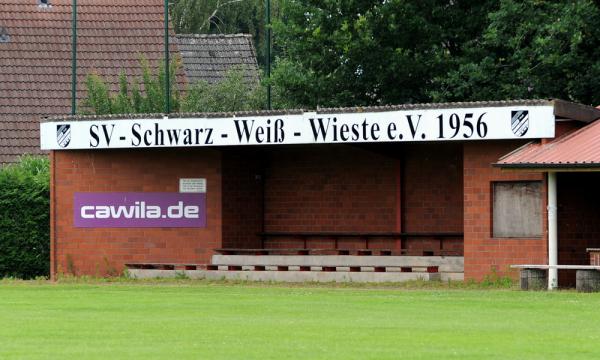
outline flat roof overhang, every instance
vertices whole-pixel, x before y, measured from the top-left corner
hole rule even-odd
[[[288,110],[223,113],[159,114],[140,114],[81,116],[66,116],[44,120],[40,126],[41,150],[71,150],[80,149],[95,150],[115,148],[145,148],[211,146],[322,144],[335,144],[423,142],[554,138],[556,119],[566,119],[589,123],[600,117],[600,109],[559,100],[514,100],[500,101],[417,104],[368,107],[318,109],[314,111]]]

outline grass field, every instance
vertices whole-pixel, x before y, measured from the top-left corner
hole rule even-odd
[[[600,294],[581,294],[573,292],[523,292],[516,290],[426,290],[347,288],[267,286],[196,282],[56,284],[0,281],[0,359],[356,359],[553,359],[600,358]]]

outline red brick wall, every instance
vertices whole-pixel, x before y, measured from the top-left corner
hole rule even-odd
[[[374,232],[462,232],[463,203],[462,186],[462,144],[416,144],[405,146],[398,145],[357,147],[337,145],[279,148],[275,151],[270,151],[265,180],[265,227],[267,232],[333,232],[337,231]],[[419,255],[426,251],[432,251],[435,255],[442,249],[462,254],[462,239],[445,239],[443,245],[441,240],[433,238],[412,238],[402,242],[402,248]],[[299,238],[270,238],[266,247],[304,247],[304,241]],[[307,240],[306,246],[317,248],[335,248],[335,239],[314,238]],[[341,248],[363,248],[367,246],[364,239],[338,239],[337,246]],[[372,248],[396,248],[400,242],[383,238],[370,240],[368,246]],[[402,212],[402,220],[398,220],[398,211]],[[399,199],[403,204],[400,210]]]
[[[403,189],[402,198],[403,232],[454,232],[461,233],[463,229],[463,185],[462,144],[441,144],[430,143],[408,145],[403,148],[402,163],[402,185]],[[403,242],[403,248],[415,253],[430,251],[437,255],[440,250],[450,251],[454,254],[463,254],[463,242],[461,238],[448,238],[444,239],[426,238],[409,238]]]
[[[499,275],[509,275],[516,278],[519,272],[508,269],[510,264],[547,264],[546,187],[544,182],[542,217],[544,235],[540,238],[514,238],[508,239],[492,238],[492,181],[544,180],[543,173],[529,173],[514,171],[504,171],[490,165],[495,162],[502,156],[522,145],[522,142],[512,141],[495,141],[491,142],[465,142],[463,159],[464,165],[464,235],[465,279],[481,280],[495,269]]]
[[[269,152],[269,162],[266,169],[265,190],[265,230],[272,232],[284,231],[291,232],[344,231],[369,232],[385,232],[395,231],[396,223],[396,182],[397,160],[392,157],[351,146],[339,145],[281,147]],[[265,246],[298,247],[304,246],[299,239],[272,238]],[[308,247],[330,248],[334,246],[334,239],[309,239]],[[341,248],[357,247],[364,248],[364,241],[357,242],[353,240],[342,241]],[[382,247],[389,248],[389,242],[383,241]],[[379,246],[373,242],[373,247]]]
[[[577,121],[561,121],[555,123],[555,138],[561,137],[562,136],[566,134],[582,128],[585,124]],[[545,142],[551,141],[554,139],[543,139],[540,141]]]
[[[569,265],[588,265],[590,260],[585,248],[600,248],[600,186],[600,173],[558,173],[557,178],[558,206],[558,263]],[[559,270],[559,286],[575,286],[575,271]]]
[[[100,275],[121,271],[126,262],[173,262],[208,263],[213,249],[221,246],[221,156],[217,151],[205,149],[155,149],[148,150],[58,151],[53,153],[53,185],[52,194],[54,221],[52,225],[53,275],[58,271],[65,273],[72,271],[77,274]],[[207,179],[207,228],[77,228],[73,227],[73,193],[81,192],[178,192],[180,177],[203,177]]]
[[[263,229],[263,207],[264,155],[263,151],[254,147],[246,147],[242,148],[232,147],[222,149],[223,173],[222,177],[223,191],[222,201],[223,211],[222,226],[223,248],[262,248],[262,243],[259,234]]]

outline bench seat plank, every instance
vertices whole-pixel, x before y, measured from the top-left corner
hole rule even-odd
[[[366,249],[326,248],[271,248],[251,249],[229,248],[218,248],[213,250],[218,254],[229,255],[282,255],[286,254],[297,255],[343,255],[358,254],[374,256],[408,255],[417,256],[425,255],[425,251],[420,250],[394,249]],[[461,252],[454,250],[430,250],[431,253],[438,253],[438,255],[426,255],[429,256],[462,256]]]
[[[272,237],[392,237],[390,238],[399,237],[462,237],[465,235],[461,232],[387,232],[329,232],[325,231],[323,232],[263,232],[258,234],[259,236]]]

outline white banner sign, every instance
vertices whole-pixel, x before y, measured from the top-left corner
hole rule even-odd
[[[307,144],[432,141],[544,138],[554,138],[554,118],[552,106],[511,106],[499,107],[411,110],[376,112],[359,112],[334,114],[308,113],[293,115],[256,116],[244,117],[208,118],[136,119],[46,122],[41,124],[41,149],[46,150],[127,148],[215,146],[240,145]]]

